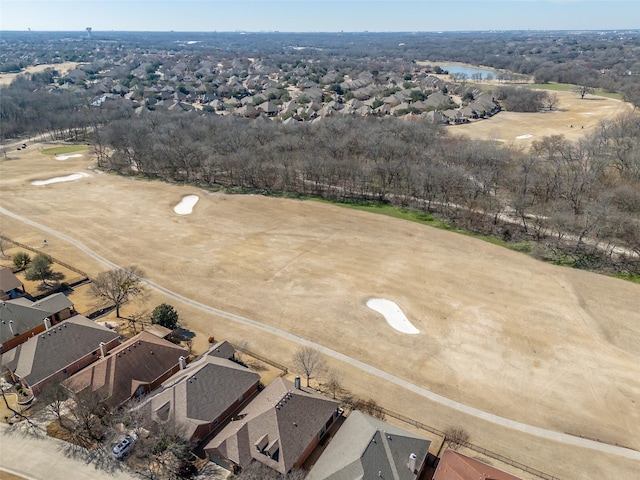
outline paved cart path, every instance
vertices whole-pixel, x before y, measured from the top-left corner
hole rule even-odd
[[[148,279],[143,279],[146,284],[172,298],[205,312],[217,315],[235,322],[262,330],[303,346],[307,346],[317,349],[325,355],[349,364],[377,377],[417,394],[423,397],[461,412],[495,424],[550,440],[636,460],[640,460],[640,451],[603,443],[558,432],[522,423],[481,410],[445,397],[356,359],[278,328],[263,324],[257,321],[209,306],[176,293]],[[34,227],[68,242],[99,262],[113,269],[120,268],[117,264],[101,256],[76,239],[0,207],[0,213]]]

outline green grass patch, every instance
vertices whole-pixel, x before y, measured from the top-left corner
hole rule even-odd
[[[65,146],[61,146],[44,149],[40,152],[46,155],[52,155],[67,154],[76,152],[87,151],[90,147],[87,145],[67,145]]]
[[[524,86],[529,88],[556,91],[565,91],[569,92],[573,91],[576,87],[575,85],[567,84],[552,83],[546,84],[537,84],[525,84]],[[595,90],[593,95],[619,100],[623,100],[623,95],[619,93],[612,92],[608,92],[601,90]]]
[[[526,241],[511,243],[505,241],[497,237],[475,233],[453,227],[446,222],[433,216],[431,213],[416,209],[404,208],[395,207],[389,204],[367,201],[350,202],[338,201],[331,201],[323,199],[313,198],[307,198],[310,200],[319,201],[325,203],[329,203],[340,206],[401,219],[406,220],[457,233],[477,239],[515,251],[526,254],[530,254],[532,250],[532,242]]]
[[[534,84],[524,84],[522,85],[528,88],[541,89],[555,91],[572,91],[575,87],[574,85],[568,84],[551,83],[547,84],[538,84],[532,83]]]
[[[610,275],[610,276],[635,283],[640,285],[640,274],[628,273],[615,273]]]

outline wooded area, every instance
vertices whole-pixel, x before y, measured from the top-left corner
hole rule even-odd
[[[123,173],[211,187],[276,195],[307,196],[350,202],[377,202],[416,209],[443,218],[452,227],[494,236],[510,243],[533,240],[538,257],[578,267],[625,274],[639,274],[640,242],[640,118],[634,113],[601,125],[596,134],[572,144],[560,135],[542,138],[527,152],[491,142],[456,138],[445,129],[416,115],[413,121],[402,121],[392,115],[348,116],[317,118],[320,122],[299,121],[290,125],[261,116],[255,120],[215,112],[213,107],[160,109],[160,85],[175,98],[241,102],[250,97],[255,105],[264,93],[280,108],[290,92],[301,92],[297,102],[344,102],[360,80],[374,87],[396,85],[382,95],[403,90],[422,100],[428,90],[414,82],[425,68],[416,59],[460,61],[508,70],[497,77],[505,81],[527,73],[540,82],[570,82],[586,89],[600,88],[621,93],[637,106],[640,40],[632,32],[540,33],[509,32],[497,34],[303,34],[193,34],[194,44],[176,42],[173,33],[104,33],[79,41],[70,41],[60,34],[50,34],[42,39],[59,49],[55,61],[69,60],[90,62],[65,76],[51,70],[18,78],[0,94],[0,116],[3,138],[43,135],[45,139],[91,140],[100,167]],[[552,93],[501,84],[493,93],[510,111],[552,110],[558,99]],[[18,55],[26,62],[44,54],[34,41],[40,34],[25,40],[16,32],[1,41],[13,49],[1,58],[7,64]],[[111,89],[109,101],[93,100]],[[179,71],[181,77],[160,79]],[[318,93],[318,101],[305,97]],[[175,99],[173,106],[185,107]]]

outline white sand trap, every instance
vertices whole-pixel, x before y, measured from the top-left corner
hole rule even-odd
[[[192,213],[193,208],[200,198],[196,195],[186,195],[181,201],[181,202],[174,207],[174,212],[181,215],[187,215]]]
[[[66,160],[70,158],[75,158],[84,156],[81,154],[70,154],[68,155],[56,155],[55,158],[57,160],[62,161]]]
[[[90,176],[85,173],[76,173],[62,177],[55,177],[50,179],[44,180],[40,180],[31,182],[32,185],[38,186],[42,186],[55,183],[66,182],[77,180],[82,178]]]
[[[534,135],[530,134],[522,134],[524,135],[520,135],[514,138],[518,139],[527,139],[532,137]]]
[[[420,334],[419,330],[413,326],[396,303],[392,301],[384,299],[371,299],[367,301],[366,305],[373,310],[383,315],[390,326],[399,331],[406,334]]]

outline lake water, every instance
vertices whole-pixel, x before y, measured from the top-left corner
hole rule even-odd
[[[463,66],[457,65],[439,65],[442,69],[447,71],[451,74],[455,75],[458,74],[466,74],[467,79],[471,80],[473,74],[482,74],[482,79],[486,79],[489,74],[493,75],[494,79],[498,74],[498,72],[490,70],[480,68]]]

